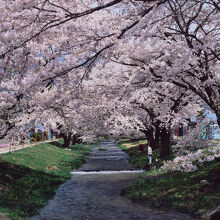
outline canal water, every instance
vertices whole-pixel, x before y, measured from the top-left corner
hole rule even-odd
[[[73,178],[60,186],[54,198],[50,200],[47,206],[41,210],[39,215],[31,218],[33,220],[194,220],[190,216],[178,213],[172,211],[168,212],[154,209],[142,204],[134,203],[128,199],[120,196],[120,191],[124,188],[130,186],[134,181],[138,179],[141,172],[144,171],[135,169],[128,161],[129,157],[112,141],[103,141],[98,147],[94,148],[88,157],[84,166],[77,170],[72,172]]]

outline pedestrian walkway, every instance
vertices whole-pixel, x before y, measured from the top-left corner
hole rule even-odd
[[[43,143],[48,143],[60,140],[58,139],[54,139],[52,140],[48,140],[39,142],[30,144],[18,145],[11,146],[11,150],[9,145],[4,146],[6,147],[0,148],[0,154],[4,154],[10,152],[10,151],[12,152],[23,149],[24,148],[35,146]]]

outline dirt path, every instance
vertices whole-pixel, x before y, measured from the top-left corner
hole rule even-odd
[[[132,184],[136,180],[137,180],[141,170],[136,170],[128,161],[128,156],[112,142],[108,141],[101,143],[99,147],[95,148],[87,158],[87,161],[85,165],[77,171],[72,172],[73,176],[71,180],[60,186],[54,199],[50,201],[48,205],[42,210],[38,216],[32,218],[32,220],[131,220],[191,220],[194,218],[183,214],[172,212],[166,212],[150,208],[146,206],[134,203],[130,200],[120,196],[120,191],[124,188]]]

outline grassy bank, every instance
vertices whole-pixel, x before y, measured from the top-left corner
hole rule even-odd
[[[143,168],[147,163],[148,165],[147,147],[145,146],[144,150],[139,150],[139,145],[142,144],[146,145],[147,143],[147,141],[145,140],[138,140],[132,141],[128,139],[121,139],[123,140],[119,140],[118,143],[119,147],[124,151],[130,156],[130,161],[134,166],[138,168]],[[161,160],[159,156],[160,154],[159,150],[154,150],[152,156],[152,162],[156,167],[160,167],[162,165],[163,161],[164,160]],[[168,158],[165,159],[171,159],[175,156],[173,155],[172,155]]]
[[[196,215],[200,216],[204,214],[209,210],[216,207],[220,204],[220,178],[219,174],[220,170],[220,161],[214,161],[216,162],[211,162],[204,165],[197,171],[192,173],[171,173],[157,177],[155,175],[152,177],[149,175],[141,180],[136,182],[130,187],[122,191],[122,195],[125,195],[135,201],[147,201],[155,207],[162,208],[172,208],[179,211]],[[209,182],[201,183],[202,180],[207,180]]]
[[[158,169],[146,172],[141,176],[141,180],[136,182],[130,187],[123,190],[121,194],[126,196],[135,201],[142,202],[147,202],[151,205],[158,208],[165,209],[171,208],[183,212],[192,214],[198,216],[202,216],[209,210],[216,207],[220,204],[220,160],[216,160],[212,162],[206,163],[195,172],[190,173],[170,172],[162,172]],[[128,142],[119,143],[131,157],[131,162],[138,167],[142,167],[146,162],[146,156],[147,152],[140,152],[138,149],[137,143]],[[160,152],[155,152],[154,158],[158,157]],[[162,163],[161,159],[158,163]],[[208,181],[201,181],[206,180]]]
[[[92,145],[75,145],[70,151],[68,150],[60,149],[61,143],[55,142],[47,143],[27,148],[11,153],[0,155],[0,212],[4,213],[13,220],[18,219],[23,219],[28,216],[32,216],[36,214],[38,210],[47,204],[47,201],[53,197],[58,186],[71,178],[70,171],[79,167],[84,163],[84,156],[90,152]]]
[[[130,161],[135,167],[139,168],[143,168],[144,165],[148,163],[147,153],[147,149],[146,148],[142,151],[139,151],[139,144],[147,144],[147,141],[145,140],[140,140],[132,141],[128,139],[121,139],[123,140],[119,140],[118,143],[119,147],[124,151],[130,156]]]

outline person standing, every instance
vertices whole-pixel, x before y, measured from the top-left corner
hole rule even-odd
[[[147,164],[152,164],[152,149],[148,144],[148,157],[149,163]]]

